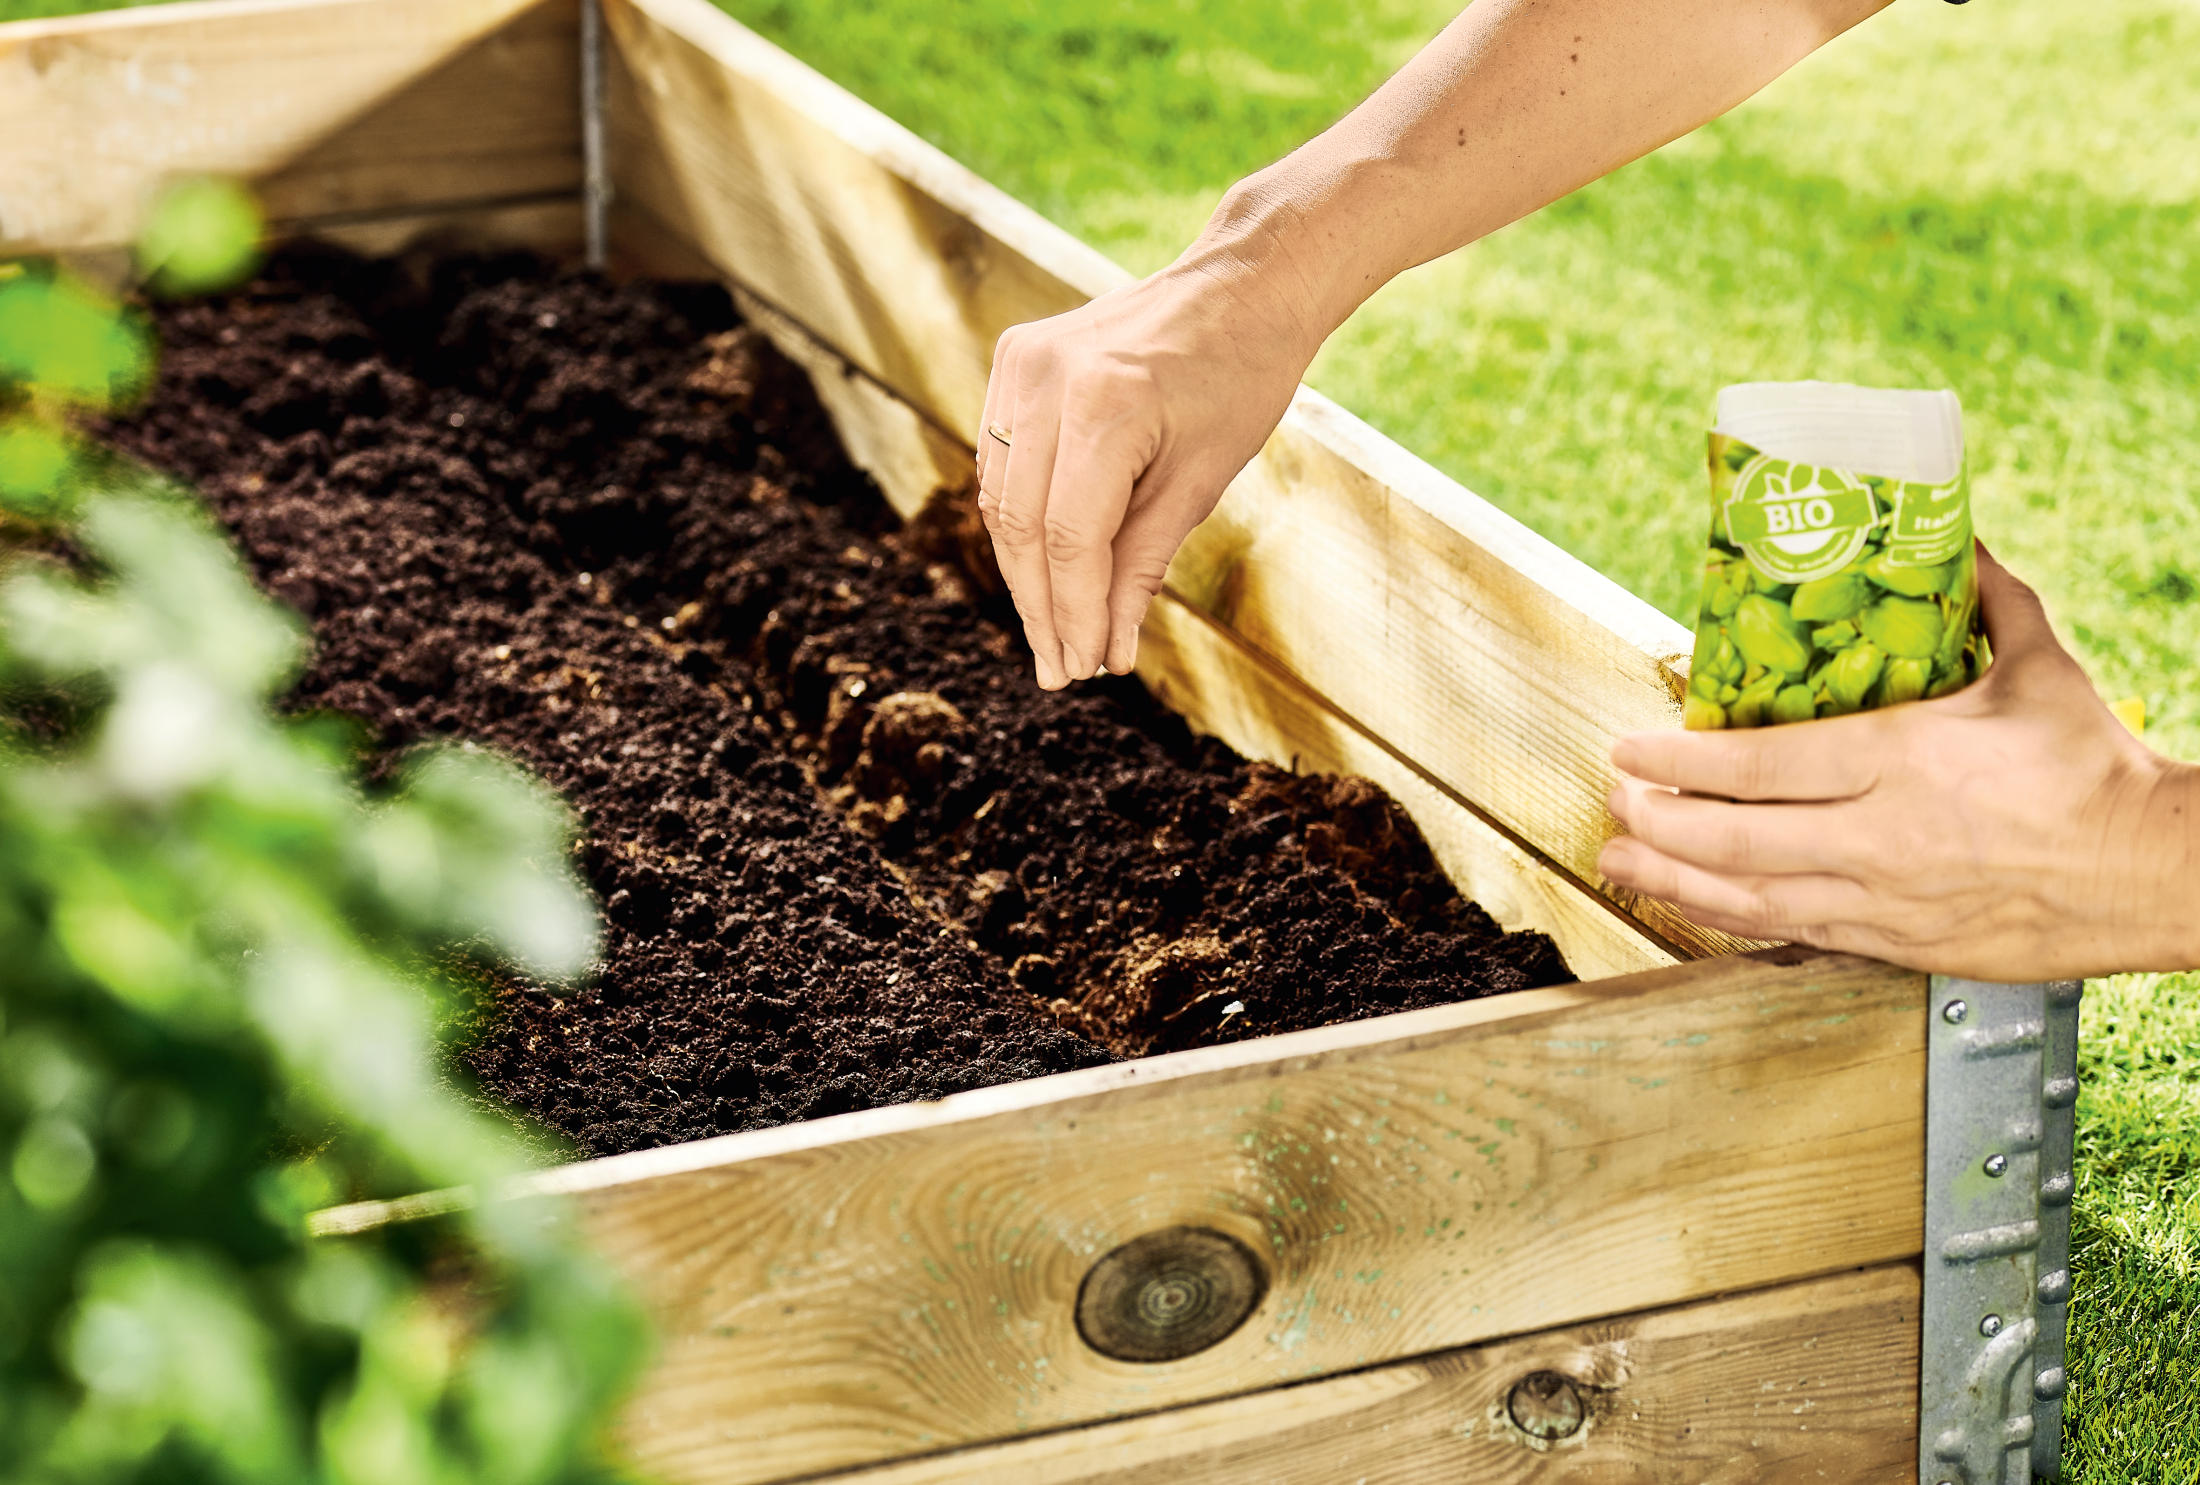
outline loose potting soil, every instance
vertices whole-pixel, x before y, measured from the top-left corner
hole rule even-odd
[[[1041,694],[975,519],[950,498],[905,527],[843,454],[804,377],[745,327],[717,287],[602,281],[522,258],[381,262],[300,250],[231,297],[156,310],[165,364],[147,405],[111,431],[127,449],[196,483],[265,586],[311,618],[318,651],[289,705],[363,718],[384,763],[424,738],[462,737],[510,751],[566,794],[582,820],[582,867],[604,902],[605,956],[594,981],[562,998],[501,981],[464,1059],[484,1086],[595,1154],[652,1146],[1571,978],[1546,937],[1504,933],[1449,885],[1404,812],[1364,779],[1294,776],[1193,736],[1130,679]]]

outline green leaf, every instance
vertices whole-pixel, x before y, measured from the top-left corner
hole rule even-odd
[[[182,181],[170,187],[157,203],[136,249],[142,274],[157,291],[170,295],[187,295],[228,289],[250,276],[259,263],[258,241],[264,222],[253,194],[232,180],[202,177]]]
[[[0,420],[0,507],[37,520],[48,520],[65,513],[71,507],[62,487],[74,461],[74,452],[65,433],[42,419],[26,415]]]
[[[149,377],[152,359],[145,338],[114,303],[78,281],[65,276],[27,273],[0,282],[0,380],[25,384],[57,399],[98,406],[114,405],[133,395]]]

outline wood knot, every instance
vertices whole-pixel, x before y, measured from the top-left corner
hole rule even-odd
[[[1210,1229],[1180,1225],[1146,1234],[1112,1251],[1097,1262],[1081,1283],[1075,1311],[1079,1333],[1093,1350],[1117,1360],[1146,1363],[1179,1360],[1217,1344],[1240,1327],[1264,1298],[1268,1278],[1253,1252],[1236,1239]]]
[[[1579,1431],[1585,1418],[1585,1408],[1580,1394],[1571,1379],[1557,1372],[1543,1370],[1529,1373],[1514,1385],[1507,1397],[1506,1412],[1513,1425],[1532,1439],[1548,1442],[1566,1438]]]

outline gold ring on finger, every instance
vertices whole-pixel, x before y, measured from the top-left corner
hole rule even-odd
[[[1005,429],[996,421],[988,425],[987,432],[989,436],[997,440],[1005,446],[1012,446],[1012,436],[1009,430]]]

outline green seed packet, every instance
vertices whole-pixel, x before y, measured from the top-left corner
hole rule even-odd
[[[1744,384],[1723,389],[1709,442],[1712,518],[1684,718],[1689,729],[1753,727],[1828,717],[1951,693],[1982,674],[1990,658],[1978,614],[1975,558],[1959,406],[1953,393],[1888,390],[1806,382]]]

